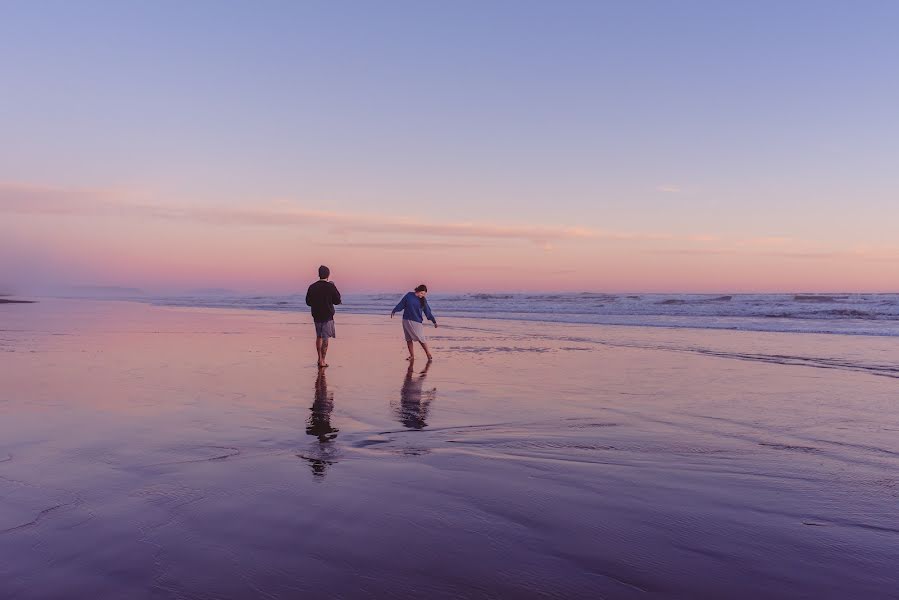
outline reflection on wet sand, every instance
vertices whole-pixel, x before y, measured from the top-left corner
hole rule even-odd
[[[292,598],[317,595],[338,598],[450,598],[692,599],[899,598],[896,480],[899,464],[899,380],[845,369],[745,360],[760,353],[899,366],[899,346],[893,338],[622,328],[461,319],[441,331],[439,359],[423,377],[421,359],[410,372],[391,348],[397,332],[382,316],[347,315],[339,363],[319,377],[316,367],[297,368],[308,348],[293,316],[280,313],[162,308],[136,304],[47,300],[21,311],[0,310],[0,598]]]
[[[331,448],[329,443],[335,439],[339,430],[331,425],[330,421],[334,406],[334,399],[333,392],[328,391],[325,369],[319,369],[315,380],[314,397],[307,423],[306,434],[318,437],[319,447],[316,453],[320,456],[300,456],[310,463],[313,473],[318,476],[324,476],[328,465],[333,464],[328,458],[331,453]]]
[[[331,425],[330,420],[334,405],[333,393],[328,392],[325,370],[319,368],[315,383],[315,393],[306,431],[308,435],[318,436],[320,442],[328,442],[335,438],[339,430]]]
[[[431,363],[427,362],[423,370],[416,374],[414,370],[414,363],[409,364],[401,390],[399,404],[394,404],[394,409],[401,424],[408,428],[420,430],[427,426],[427,420],[431,403],[436,396],[436,387],[428,390],[423,389],[425,379]]]

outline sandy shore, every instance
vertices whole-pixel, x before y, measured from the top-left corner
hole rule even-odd
[[[894,341],[866,337],[719,332],[444,319],[440,330],[428,329],[437,361],[408,368],[399,320],[341,314],[325,375],[316,370],[311,321],[307,314],[161,308],[129,303],[45,300],[35,305],[6,305],[0,313],[0,593],[3,598],[125,598],[645,598],[899,598],[899,349]]]

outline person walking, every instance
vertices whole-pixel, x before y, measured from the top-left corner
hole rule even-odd
[[[424,333],[423,320],[425,316],[437,327],[437,322],[432,313],[426,298],[428,290],[426,285],[420,284],[415,290],[404,295],[391,313],[391,319],[396,312],[403,311],[403,329],[409,353],[409,360],[414,362],[414,342],[419,342],[426,354],[429,362],[434,359],[427,344],[427,339]]]
[[[323,265],[318,268],[319,280],[309,286],[306,296],[306,304],[310,307],[316,331],[316,349],[318,357],[318,368],[327,368],[326,357],[330,339],[336,337],[335,327],[333,318],[335,312],[334,305],[341,305],[341,296],[335,284],[329,280],[330,269]]]

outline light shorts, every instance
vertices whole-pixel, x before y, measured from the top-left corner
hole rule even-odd
[[[423,323],[407,319],[403,319],[403,331],[407,342],[414,341],[426,343],[427,339],[425,335]]]
[[[336,337],[335,325],[333,319],[325,322],[314,322],[317,337],[327,339]]]

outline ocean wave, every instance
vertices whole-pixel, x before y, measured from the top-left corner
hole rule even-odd
[[[793,296],[793,300],[799,302],[833,302],[850,299],[850,295],[834,295],[812,294],[798,294]]]
[[[470,318],[508,319],[530,321],[661,327],[686,327],[693,328],[899,336],[899,294],[658,294],[624,295],[597,293],[499,293],[475,292],[466,294],[429,294],[429,301],[438,318],[442,315]],[[184,296],[149,299],[154,303],[175,306],[196,306],[281,311],[306,311],[304,295],[296,294],[280,296],[234,296],[222,297]],[[369,294],[345,294],[339,312],[370,314],[388,313],[402,292]]]

